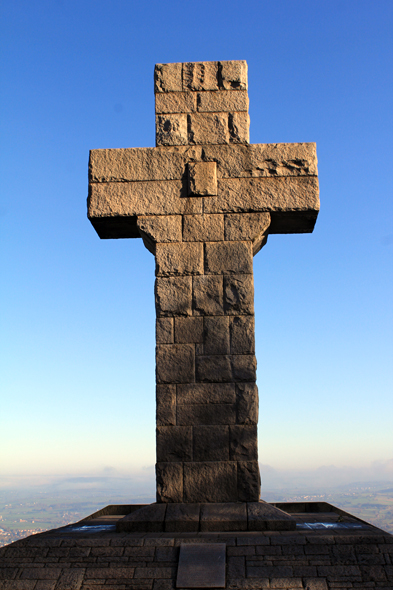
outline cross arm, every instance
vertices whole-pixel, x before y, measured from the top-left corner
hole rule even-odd
[[[312,232],[319,209],[316,147],[314,143],[284,144],[163,146],[155,148],[136,148],[112,150],[94,150],[90,151],[89,177],[88,217],[101,238],[124,237],[139,237],[136,221],[139,215],[165,215],[215,213],[270,212],[273,219],[268,233],[297,233]],[[198,198],[188,196],[188,163],[201,162],[215,162],[217,170],[218,195]]]

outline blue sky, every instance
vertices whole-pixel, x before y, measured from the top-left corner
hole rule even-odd
[[[248,67],[252,143],[316,141],[319,162],[321,212],[313,235],[270,236],[268,244],[254,259],[257,351],[260,400],[259,446],[261,463],[278,469],[311,470],[326,465],[359,468],[378,463],[393,478],[392,325],[392,216],[392,43],[393,5],[391,0],[265,1],[136,2],[121,0],[3,1],[1,11],[1,240],[0,475],[8,481],[26,475],[114,473],[148,474],[144,485],[154,489],[155,438],[154,433],[154,259],[139,240],[100,241],[86,217],[88,149],[154,146],[154,63],[246,59]]]

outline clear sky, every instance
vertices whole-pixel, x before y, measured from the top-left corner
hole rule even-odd
[[[392,313],[393,289],[392,167],[393,7],[391,0],[218,1],[46,0],[3,0],[1,11],[1,263],[0,474],[9,482],[15,476],[51,474],[146,473],[152,490],[155,455],[154,328],[154,259],[139,240],[100,241],[86,217],[88,149],[154,146],[154,63],[246,59],[249,67],[250,131],[252,143],[316,141],[319,162],[321,210],[313,235],[270,236],[267,246],[254,258],[258,381],[260,396],[259,446],[261,463],[277,469],[315,469],[322,466],[364,468],[375,463],[393,477]]]

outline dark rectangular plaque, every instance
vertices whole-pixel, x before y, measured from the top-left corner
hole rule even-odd
[[[180,551],[178,569],[176,584],[176,588],[225,588],[226,548],[225,543],[205,543],[201,544],[181,544]]]

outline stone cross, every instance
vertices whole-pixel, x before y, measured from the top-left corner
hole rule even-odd
[[[246,61],[216,62],[157,64],[155,71],[156,148],[139,148],[92,150],[90,154],[88,216],[100,238],[142,238],[146,247],[156,256],[156,384],[157,502],[194,503],[259,501],[260,481],[257,450],[258,400],[254,346],[253,256],[265,245],[268,234],[312,232],[319,209],[316,144],[250,144]]]

